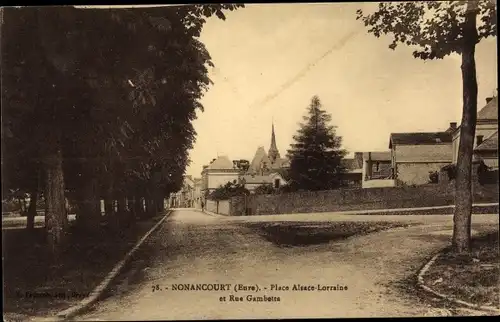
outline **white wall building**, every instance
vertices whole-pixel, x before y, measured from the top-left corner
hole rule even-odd
[[[220,156],[213,160],[208,166],[204,166],[202,173],[201,194],[204,198],[206,193],[208,193],[229,182],[237,182],[239,178],[240,170],[235,167],[232,161],[226,156]]]

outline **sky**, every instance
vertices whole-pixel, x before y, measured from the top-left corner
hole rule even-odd
[[[460,123],[462,104],[461,60],[459,55],[449,56],[442,60],[425,61],[413,58],[411,48],[400,46],[394,51],[389,49],[390,39],[386,37],[377,38],[368,32],[363,23],[355,19],[357,9],[368,9],[373,3],[325,3],[319,4],[286,4],[248,5],[242,9],[226,13],[226,21],[210,18],[205,25],[200,39],[206,46],[216,67],[209,69],[209,76],[214,83],[201,100],[205,109],[193,123],[198,136],[190,153],[191,163],[185,174],[200,178],[202,167],[218,156],[225,155],[232,159],[252,159],[259,145],[269,149],[272,121],[275,126],[277,145],[281,155],[285,156],[312,97],[318,95],[326,111],[332,115],[332,124],[337,126],[337,134],[343,137],[343,147],[350,152],[387,151],[390,132],[445,131],[451,121]],[[486,97],[492,96],[497,86],[497,61],[496,38],[480,42],[476,50],[476,61],[479,92],[478,97],[478,109],[484,106]]]

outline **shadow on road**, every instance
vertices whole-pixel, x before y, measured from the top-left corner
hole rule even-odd
[[[345,239],[355,235],[362,235],[392,228],[403,227],[409,226],[408,224],[385,222],[336,222],[322,223],[300,222],[275,222],[271,223],[254,223],[244,225],[255,231],[263,238],[279,247],[303,247],[313,245],[325,244],[333,241]]]

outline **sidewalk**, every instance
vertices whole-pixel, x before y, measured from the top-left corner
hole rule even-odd
[[[240,216],[236,216],[219,214],[206,210],[203,211],[205,214],[222,218],[234,220],[255,220],[259,221],[264,220],[294,220],[300,220],[300,218],[307,218],[308,221],[313,221],[316,219],[321,221],[343,216],[356,215],[362,216],[371,215],[405,216],[447,215],[453,215],[454,204],[449,206],[418,207],[412,208],[380,209],[364,210],[356,210],[329,212],[307,213],[297,213],[283,214]],[[482,214],[498,214],[499,203],[478,203],[473,205],[473,214],[477,215]],[[201,212],[201,209],[194,209],[196,210]]]

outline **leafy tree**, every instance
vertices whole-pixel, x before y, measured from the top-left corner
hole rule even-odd
[[[243,184],[233,182],[229,182],[222,186],[222,185],[210,193],[209,198],[210,199],[215,201],[226,200],[230,199],[232,197],[237,196],[248,195],[249,193],[248,189],[245,188]]]
[[[276,192],[276,189],[270,184],[263,184],[255,188],[254,193],[257,194],[272,194]]]
[[[472,199],[471,184],[473,145],[475,133],[477,113],[477,85],[475,59],[475,50],[477,43],[488,37],[497,35],[497,17],[496,4],[490,0],[479,1],[432,1],[388,2],[380,3],[375,13],[365,14],[359,9],[357,13],[357,19],[361,19],[368,28],[368,32],[372,33],[377,37],[383,34],[391,35],[394,39],[388,48],[395,49],[400,44],[405,44],[414,48],[413,57],[426,60],[431,59],[441,59],[448,55],[455,53],[461,55],[462,63],[461,67],[463,84],[463,107],[458,158],[457,163],[454,224],[454,230],[452,244],[454,251],[458,253],[470,253]]]
[[[303,117],[305,123],[300,124],[300,128],[294,138],[295,143],[291,144],[291,148],[288,152],[288,157],[290,161],[290,167],[289,171],[290,183],[296,189],[313,190],[325,190],[334,189],[340,187],[342,175],[346,170],[341,163],[342,158],[346,155],[346,151],[341,148],[341,144],[342,138],[336,134],[335,126],[329,125],[332,116],[322,109],[321,103],[318,97],[314,95],[308,108],[308,115]]]

